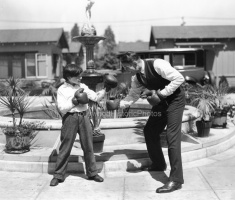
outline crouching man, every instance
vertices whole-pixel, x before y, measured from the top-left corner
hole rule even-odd
[[[182,119],[185,103],[185,96],[184,92],[180,87],[184,81],[184,77],[166,61],[161,59],[142,59],[136,54],[131,52],[127,52],[118,56],[124,68],[128,68],[135,71],[136,75],[132,79],[131,88],[128,95],[120,103],[120,107],[123,108],[127,107],[134,103],[140,98],[146,98],[147,100],[152,106],[151,114],[144,128],[144,134],[149,156],[152,162],[151,166],[147,167],[148,168],[143,167],[143,170],[152,171],[165,171],[167,167],[162,150],[160,139],[160,135],[166,127],[168,147],[168,155],[169,157],[171,170],[168,182],[164,185],[156,190],[157,193],[166,193],[181,189],[183,182],[184,184],[181,154],[181,129]]]

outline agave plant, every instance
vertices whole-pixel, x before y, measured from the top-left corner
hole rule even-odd
[[[1,91],[1,92],[3,96],[0,96],[0,103],[1,107],[3,107],[7,109],[11,112],[13,123],[13,127],[14,127],[18,126],[16,124],[15,112],[18,111],[20,118],[19,125],[23,124],[22,123],[22,120],[24,115],[32,102],[28,97],[30,95],[24,91],[24,90],[20,88],[20,80],[13,77],[10,77],[10,78],[6,80],[6,84],[4,88],[2,86]]]

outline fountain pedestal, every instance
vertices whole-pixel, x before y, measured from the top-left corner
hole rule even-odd
[[[84,45],[86,50],[86,69],[83,73],[81,82],[85,84],[91,89],[96,92],[96,88],[97,84],[103,82],[103,75],[95,71],[95,64],[93,60],[94,58],[94,47],[100,40],[104,40],[105,38],[100,36],[92,35],[90,35],[91,30],[90,30],[88,25],[88,29],[86,29],[84,33],[88,32],[89,34],[87,35],[81,36],[77,36],[72,39],[74,39],[78,41]],[[99,124],[93,124],[93,141],[94,151],[95,153],[99,153],[103,151],[103,147],[105,138],[105,135],[99,131],[96,131],[95,127],[99,129]],[[95,102],[90,102],[90,106],[93,107],[97,107],[97,103]]]
[[[87,36],[77,36],[72,39],[74,39],[78,41],[84,45],[86,50],[86,65],[87,67],[82,76],[82,83],[85,83],[91,89],[95,91],[96,91],[96,86],[97,84],[102,82],[103,80],[103,75],[95,71],[95,65],[93,61],[94,57],[94,47],[100,40],[104,40],[105,38],[100,36],[96,36],[91,35]]]

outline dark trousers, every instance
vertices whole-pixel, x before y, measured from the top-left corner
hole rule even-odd
[[[151,114],[148,120],[144,129],[144,133],[148,152],[150,158],[152,162],[152,166],[162,169],[164,168],[166,164],[161,146],[160,135],[167,125],[167,133],[168,153],[170,164],[171,169],[170,174],[170,178],[169,176],[170,181],[175,181],[179,182],[183,184],[184,183],[183,174],[181,154],[181,131],[182,117],[185,105],[185,100],[184,93],[180,92],[179,94],[173,96],[171,99],[167,100],[167,103],[163,101],[158,105],[153,107]]]
[[[84,112],[80,113],[68,113],[62,118],[61,139],[61,144],[59,150],[59,154],[57,158],[56,167],[54,175],[55,178],[61,179],[63,180],[65,175],[68,163],[68,161],[76,136],[77,132],[79,134],[81,146],[82,150],[83,150],[87,176],[90,177],[96,175],[97,173],[96,163],[93,150],[93,144],[92,129],[89,118],[88,119],[88,114],[87,112]]]

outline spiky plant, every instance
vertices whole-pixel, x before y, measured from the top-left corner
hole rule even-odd
[[[100,133],[100,128],[99,128],[102,117],[102,113],[100,113],[104,110],[102,106],[97,102],[90,101],[89,104],[90,120],[93,127],[93,135],[99,135]]]
[[[194,106],[198,109],[201,115],[202,120],[204,120],[208,121],[210,118],[215,108],[215,101],[217,97],[215,92],[213,86],[207,84],[203,86],[202,86],[199,84],[195,85],[197,86],[191,88],[188,92],[192,100],[191,103]]]
[[[16,123],[15,113],[17,110],[20,116],[20,120],[19,125],[21,125],[23,116],[25,114],[29,107],[32,102],[30,101],[28,97],[29,95],[24,90],[20,88],[20,80],[13,77],[10,77],[10,78],[6,80],[6,83],[4,89],[2,86],[1,91],[3,95],[4,96],[0,96],[0,103],[1,107],[3,107],[7,109],[11,112],[13,123],[13,128],[16,128]]]

